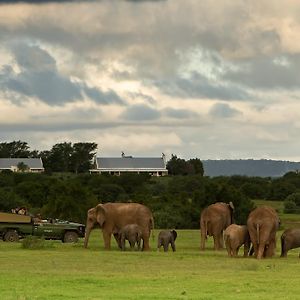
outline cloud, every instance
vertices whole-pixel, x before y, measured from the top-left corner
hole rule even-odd
[[[126,120],[137,121],[150,121],[159,119],[161,115],[159,111],[152,108],[148,106],[143,104],[138,104],[140,105],[133,105],[127,108],[125,112],[120,117]]]
[[[167,108],[163,110],[163,113],[167,116],[176,119],[186,119],[198,117],[200,116],[196,113],[192,111],[185,109],[181,109]]]
[[[24,43],[13,44],[12,50],[17,65],[20,69],[20,72],[16,73],[11,66],[5,65],[0,71],[0,88],[18,93],[30,97],[36,97],[40,100],[50,105],[63,105],[68,102],[72,102],[82,100],[84,94],[96,102],[102,104],[122,104],[124,103],[116,93],[110,90],[106,92],[94,87],[90,87],[84,82],[74,82],[68,77],[59,73],[55,59],[45,50],[37,46],[31,46]]]
[[[241,100],[248,99],[250,96],[247,91],[233,84],[228,84],[213,80],[209,79],[198,73],[194,72],[193,73],[190,78],[177,77],[170,80],[162,80],[154,82],[156,85],[162,92],[172,96],[176,96],[186,98],[203,98],[229,100]]]
[[[299,75],[300,63],[300,54],[291,55],[283,54],[276,56],[265,56],[259,57],[237,64],[237,70],[228,72],[224,75],[224,79],[229,80],[233,82],[237,82],[242,85],[248,86],[254,89],[300,89],[300,79]]]
[[[241,114],[242,113],[238,110],[231,107],[230,105],[222,103],[217,103],[213,105],[209,113],[211,116],[219,118],[231,118]]]

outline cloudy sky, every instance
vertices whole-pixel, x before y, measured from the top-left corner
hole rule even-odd
[[[120,156],[121,151],[136,156],[160,156],[163,151],[169,158],[172,153],[184,158],[219,159],[260,158],[294,160],[300,161],[300,10],[298,1],[240,0],[205,1],[193,0],[161,0],[27,1],[0,1],[0,141],[20,140],[28,142],[32,149],[45,150],[60,142],[98,142],[98,156]]]

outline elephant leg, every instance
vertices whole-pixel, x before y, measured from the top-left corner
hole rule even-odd
[[[272,240],[269,244],[265,251],[265,257],[270,257],[274,256],[275,252],[275,249],[276,245],[275,241]]]
[[[141,240],[140,237],[137,241],[137,246],[139,252],[141,248]]]
[[[142,240],[143,238],[143,251],[148,251],[150,250],[149,241],[149,231],[148,233],[143,235]]]
[[[126,243],[125,237],[123,234],[121,237],[121,243],[120,241],[121,245],[121,250],[124,251],[125,251],[125,241]]]
[[[135,242],[131,240],[129,240],[129,242],[131,250],[133,250],[135,245]]]
[[[260,242],[258,246],[257,255],[257,259],[260,259],[264,257],[265,249],[265,244],[264,242]]]
[[[117,233],[115,233],[113,234],[119,248],[121,249],[120,239],[119,238],[119,234]]]
[[[201,228],[201,237],[200,250],[205,250],[205,246],[206,236],[205,230]]]
[[[225,243],[228,255],[228,256],[232,256],[231,247],[230,246],[230,242],[229,238],[227,238]]]
[[[176,250],[175,242],[172,240],[171,242],[171,246],[174,253]]]
[[[169,243],[165,242],[163,248],[164,246],[164,252],[168,252]]]
[[[232,256],[235,257],[238,255],[238,248],[234,248],[233,250],[232,248]]]
[[[249,253],[250,247],[250,243],[248,239],[247,239],[244,244],[244,257],[247,257]]]
[[[220,246],[219,245],[219,236],[215,235],[213,235],[214,243],[214,248],[215,250],[219,250]]]
[[[112,234],[111,232],[103,231],[103,237],[105,246],[105,250],[110,250],[111,244],[111,234]]]
[[[219,237],[219,245],[222,250],[224,248],[224,246],[223,231],[222,231]]]

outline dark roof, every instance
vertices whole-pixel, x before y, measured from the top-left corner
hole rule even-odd
[[[21,161],[31,169],[43,169],[43,164],[41,159],[39,158],[0,158],[0,169],[10,169],[13,167],[17,167],[17,166]]]
[[[108,157],[106,158],[97,158],[97,165],[98,169],[153,169],[166,169],[164,159],[161,157],[152,157],[148,158],[144,157]]]

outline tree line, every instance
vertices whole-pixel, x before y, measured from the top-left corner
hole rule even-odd
[[[237,222],[244,223],[249,212],[253,207],[253,203],[240,191],[233,186],[199,175],[162,177],[156,178],[147,175],[129,174],[118,176],[91,174],[43,174],[3,172],[0,175],[0,211],[9,211],[16,206],[26,206],[32,214],[40,213],[45,217],[66,219],[85,223],[87,210],[99,203],[114,202],[135,202],[145,204],[153,211],[156,228],[199,228],[200,211],[205,207],[217,201],[233,202],[235,206],[235,217]]]
[[[31,150],[27,142],[21,141],[4,142],[0,143],[0,158],[41,158],[46,172],[48,173],[55,172],[63,172],[86,173],[92,168],[94,158],[98,147],[97,143],[91,142],[85,142],[74,143],[68,142],[58,143],[52,146],[51,150],[45,150],[41,151],[37,150]],[[167,163],[167,168],[170,175],[191,175],[196,174],[203,175],[204,172],[201,160],[197,158],[186,160],[177,157],[173,153],[171,158]],[[20,165],[21,170],[26,170],[26,166]]]
[[[91,169],[93,161],[92,160],[96,154],[97,144],[93,142],[80,142],[76,143],[66,142],[56,144],[49,150],[40,151],[38,150],[31,150],[27,142],[19,141],[14,141],[12,142],[4,142],[0,143],[0,158],[41,158],[45,169],[47,173],[56,172],[67,172],[82,173],[87,172]]]

